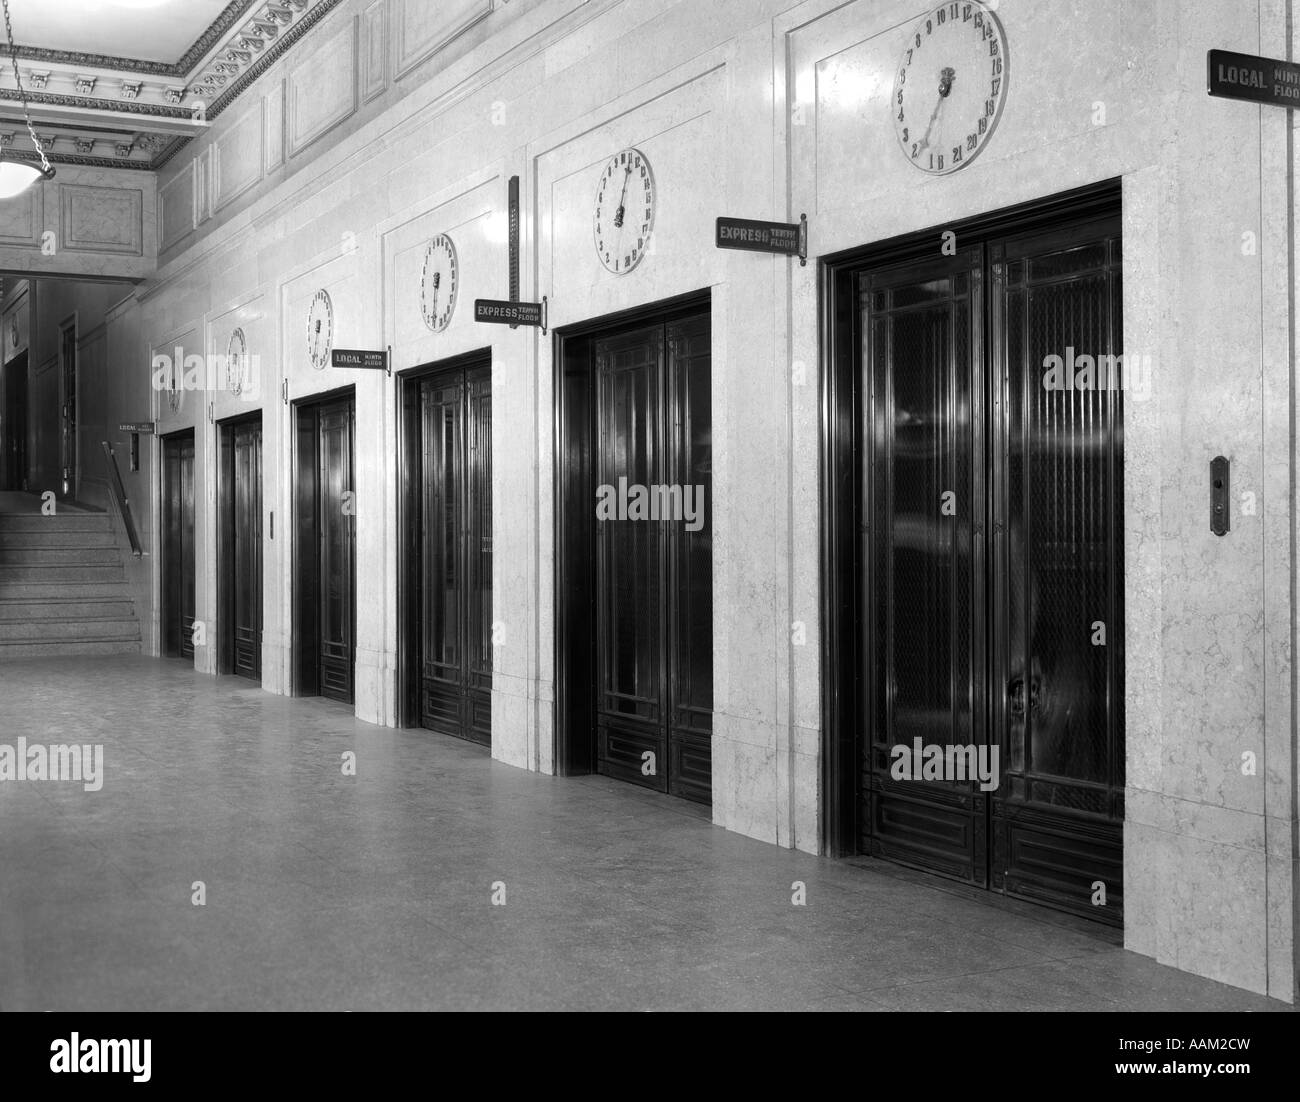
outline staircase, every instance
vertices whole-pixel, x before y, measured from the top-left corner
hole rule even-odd
[[[142,635],[109,514],[66,512],[55,516],[29,515],[0,515],[0,660],[30,657],[140,653]]]

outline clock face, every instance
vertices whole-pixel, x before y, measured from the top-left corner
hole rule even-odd
[[[995,14],[976,0],[950,0],[931,9],[911,30],[899,64],[890,104],[900,145],[913,166],[929,174],[946,175],[965,167],[983,151],[998,124],[1006,99],[1008,70],[1007,37]]]
[[[445,331],[455,310],[459,274],[458,259],[454,243],[447,234],[439,234],[430,244],[426,253],[421,280],[420,297],[421,313],[426,326],[435,333]]]
[[[226,356],[226,381],[227,389],[236,396],[241,394],[246,381],[247,359],[247,342],[242,328],[235,328],[229,339]]]
[[[597,254],[606,269],[616,274],[625,274],[635,268],[643,258],[648,247],[654,225],[656,196],[653,175],[649,161],[639,150],[628,148],[614,156],[602,172],[596,198],[594,217],[594,238]]]
[[[309,309],[307,329],[307,344],[312,366],[318,370],[324,369],[330,363],[333,337],[333,318],[332,303],[328,292],[322,289],[317,291],[313,298]]]

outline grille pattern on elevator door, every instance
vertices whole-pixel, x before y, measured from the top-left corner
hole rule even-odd
[[[233,497],[231,523],[232,563],[233,576],[228,580],[232,587],[233,669],[234,674],[261,681],[262,609],[262,529],[261,525],[262,479],[262,425],[258,422],[234,426],[231,431]]]
[[[1003,781],[993,800],[993,886],[1118,923],[1122,905],[1122,834],[1124,775],[1123,690],[1122,359],[1122,288],[1119,232],[1086,227],[992,247],[994,349],[1004,368],[1006,415],[996,426],[1002,436],[995,476],[1003,509],[995,555],[998,616],[994,677],[1007,686],[997,727],[1004,732]],[[1095,884],[1105,885],[1105,906],[1094,903]]]
[[[934,870],[980,885],[986,883],[986,796],[968,783],[892,777],[894,747],[936,744],[964,746],[986,742],[983,687],[983,554],[975,538],[983,494],[982,473],[974,462],[981,411],[976,341],[982,304],[981,253],[974,249],[953,260],[903,266],[864,277],[860,303],[870,320],[862,356],[869,367],[863,436],[871,445],[862,452],[867,573],[863,681],[869,688],[871,724],[861,790],[864,851]]]
[[[492,630],[492,587],[491,402],[490,365],[465,372],[457,371],[422,381],[420,388],[423,485],[421,575],[423,602],[421,621],[421,723],[425,727],[490,746],[491,738]]]
[[[594,341],[598,439],[596,462],[596,487],[608,487],[622,498],[637,488],[673,487],[669,498],[681,503],[677,517],[606,519],[597,524],[595,658],[597,670],[597,757],[601,772],[699,802],[711,802],[712,634],[710,331],[707,314]],[[684,514],[688,491],[699,507],[696,521],[688,524]]]

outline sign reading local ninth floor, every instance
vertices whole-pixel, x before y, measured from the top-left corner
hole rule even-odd
[[[1231,98],[1290,108],[1300,107],[1300,63],[1211,49],[1208,56],[1208,89],[1211,96]]]
[[[800,222],[791,224],[725,217],[717,217],[715,242],[717,247],[782,255],[798,256],[802,264],[806,264],[807,250],[807,218],[803,215]]]
[[[345,349],[333,349],[331,355],[331,366],[335,368],[367,369],[372,370],[388,370],[388,355],[386,351],[353,350]]]

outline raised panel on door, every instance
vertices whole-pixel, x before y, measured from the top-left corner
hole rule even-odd
[[[321,406],[319,413],[318,449],[319,599],[318,655],[320,695],[351,704],[354,693],[355,614],[354,492],[353,487],[353,407],[350,401]]]
[[[918,263],[866,274],[858,283],[863,336],[862,478],[864,489],[860,568],[864,570],[860,682],[866,687],[861,786],[862,851],[923,867],[976,884],[986,883],[985,796],[972,781],[917,777],[926,746],[978,747],[987,741],[983,689],[983,513],[981,368],[982,253],[970,250],[951,260]],[[897,769],[899,747],[909,751],[911,770]]]
[[[1002,743],[1002,782],[993,800],[993,884],[1010,894],[1039,899],[1118,925],[1122,914],[1122,833],[1124,778],[1123,681],[1122,369],[1114,359],[1122,353],[1121,254],[1117,222],[1019,239],[993,249],[993,315],[1007,414],[998,424],[996,578],[995,706]]]

